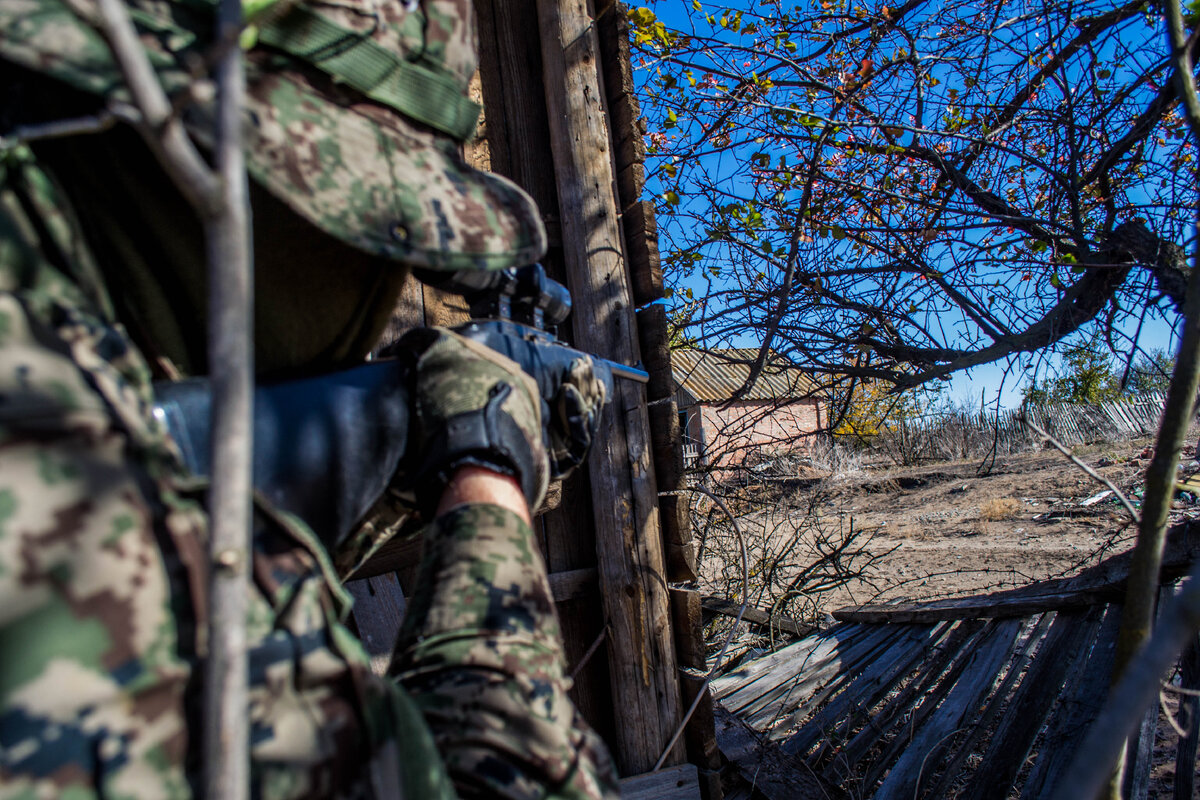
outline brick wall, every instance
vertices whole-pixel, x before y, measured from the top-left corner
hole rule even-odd
[[[782,451],[805,450],[815,441],[813,434],[820,429],[825,420],[819,402],[813,398],[781,404],[761,401],[740,401],[728,404],[694,406],[688,409],[687,435],[700,443],[704,464],[712,466],[733,466],[743,463],[750,454],[756,452],[763,454]]]

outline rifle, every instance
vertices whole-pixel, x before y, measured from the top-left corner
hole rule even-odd
[[[254,488],[277,507],[301,517],[330,549],[343,539],[393,481],[404,461],[409,423],[406,362],[383,357],[357,367],[313,377],[258,386],[254,398]],[[573,349],[558,340],[554,330],[569,314],[572,300],[566,288],[549,278],[540,264],[492,272],[420,273],[420,279],[465,297],[473,319],[453,330],[514,360],[535,382],[547,403],[554,397],[570,364],[584,354],[593,360],[595,376],[605,384],[607,398],[612,398],[614,377],[647,383],[647,372]],[[155,415],[177,442],[187,467],[197,476],[210,476],[210,388],[207,378],[155,383]]]

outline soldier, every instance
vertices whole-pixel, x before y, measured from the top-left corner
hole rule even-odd
[[[45,130],[44,123],[98,114],[125,94],[111,54],[91,23],[97,11],[90,0],[0,0],[0,359],[0,797],[186,797],[203,785],[197,756],[199,675],[205,657],[207,550],[202,481],[184,470],[176,446],[151,414],[152,378],[204,373],[204,247],[198,220],[136,134],[123,124],[65,138],[19,140],[12,132]],[[543,417],[536,387],[512,363],[447,331],[432,329],[411,334],[399,349],[410,365],[410,481],[428,499],[424,562],[387,681],[373,677],[361,645],[343,624],[350,604],[339,582],[378,541],[374,526],[347,537],[316,537],[299,519],[257,503],[249,621],[252,791],[264,798],[364,796],[602,797],[617,793],[607,753],[567,699],[563,654],[546,575],[528,524],[554,469],[543,445],[545,424],[579,450],[580,425]],[[465,94],[475,63],[471,0],[280,2],[255,25],[258,44],[246,54],[249,98],[246,113],[256,273],[256,360],[261,377],[309,375],[360,362],[379,338],[409,269],[491,269],[533,262],[546,246],[533,202],[509,181],[467,168],[456,149],[473,129],[476,110]],[[213,9],[208,2],[136,0],[130,10],[163,86],[178,97],[205,56]],[[574,411],[594,422],[604,394],[583,363],[566,379]],[[464,445],[446,427],[447,418],[481,420],[486,412],[496,426]],[[181,104],[184,121],[202,144],[208,111],[203,104]]]

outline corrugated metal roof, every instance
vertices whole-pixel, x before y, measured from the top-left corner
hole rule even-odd
[[[730,348],[709,350],[676,350],[671,352],[673,377],[677,385],[685,390],[701,402],[727,401],[745,382],[759,351],[754,348]],[[818,387],[802,370],[771,351],[766,366],[743,400],[778,400],[802,398],[815,395]]]

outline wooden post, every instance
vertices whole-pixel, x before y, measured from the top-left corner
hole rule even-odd
[[[630,711],[616,728],[615,756],[623,774],[637,774],[651,769],[680,719],[680,690],[672,639],[655,479],[650,460],[649,426],[642,387],[618,380],[612,404],[605,410],[599,439],[588,460],[597,533],[598,566],[611,645],[609,651],[613,703]],[[537,0],[555,174],[559,197],[565,266],[575,303],[573,321],[577,341],[588,343],[601,356],[631,364],[640,359],[615,195],[611,151],[599,85],[597,36],[584,0]],[[682,747],[677,747],[668,764],[680,763]]]

